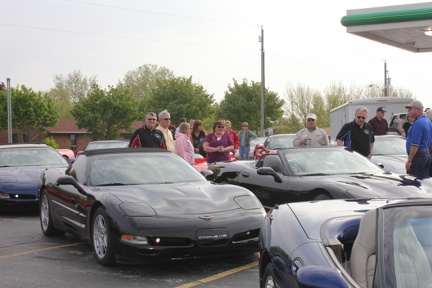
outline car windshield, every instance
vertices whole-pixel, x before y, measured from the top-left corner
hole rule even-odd
[[[275,149],[288,148],[293,147],[293,140],[295,139],[296,135],[294,134],[290,134],[288,135],[280,135],[273,137],[271,137],[268,139],[268,143],[267,148],[270,149]]]
[[[424,283],[430,283],[432,260],[432,230],[432,212],[429,206],[404,206],[388,209],[384,209],[384,242],[382,246],[384,250],[383,258],[387,266],[385,275],[386,287],[431,287]]]
[[[266,141],[267,137],[263,137],[259,136],[261,137],[257,137],[251,140],[250,143],[250,147],[256,147],[254,146],[258,144],[262,144]]]
[[[288,149],[279,152],[286,160],[290,169],[294,174],[299,176],[312,175],[352,174],[357,173],[369,174],[382,173],[385,171],[363,156],[346,148],[340,147],[330,148],[310,148]]]
[[[183,159],[171,153],[125,153],[121,154],[104,154],[91,156],[89,162],[89,183],[94,186],[107,185],[127,185],[171,183],[192,182],[205,180],[205,178]]]
[[[116,142],[117,141],[110,142],[106,142],[100,141],[102,142],[90,142],[87,146],[85,150],[108,149],[106,148],[125,148],[128,146],[128,142],[124,141],[120,141]]]
[[[376,136],[375,139],[373,151],[372,150],[373,155],[407,155],[406,150],[406,140],[402,137],[389,137],[383,136],[385,137]]]
[[[25,148],[19,147],[15,148],[0,149],[0,167],[21,166],[35,166],[58,165],[67,165],[66,160],[55,150],[48,147],[27,147]]]

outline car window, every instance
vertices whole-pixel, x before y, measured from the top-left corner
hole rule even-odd
[[[336,174],[369,173],[372,174],[379,173],[383,173],[383,170],[366,158],[359,154],[345,149],[335,149],[319,148],[315,149],[309,148],[307,149],[292,149],[281,151],[281,153],[286,160],[291,171],[296,175],[300,176],[304,175],[323,174],[327,175]]]
[[[392,137],[391,138],[387,137],[375,137],[374,147],[372,153],[373,151],[373,155],[406,155],[406,141],[404,138]]]
[[[124,184],[129,185],[163,183],[175,183],[200,181],[205,180],[201,174],[196,171],[193,167],[181,158],[175,155],[167,153],[165,155],[148,153],[126,153],[115,155],[99,155],[90,157],[89,166],[89,183],[94,186],[114,184]]]
[[[0,149],[0,166],[34,166],[57,165],[63,165],[67,164],[66,160],[56,151],[52,149],[47,147],[48,148],[26,148]]]

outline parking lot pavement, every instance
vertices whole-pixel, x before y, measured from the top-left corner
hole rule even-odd
[[[82,240],[70,234],[60,237],[46,237],[42,234],[37,212],[27,213],[19,212],[15,213],[0,213],[0,265],[2,272],[2,288],[31,287],[110,287],[143,287],[143,282],[145,287],[195,287],[200,288],[219,287],[259,287],[257,259],[255,254],[243,257],[176,261],[151,265],[118,265],[111,267],[105,267],[98,264],[94,257],[91,246]]]

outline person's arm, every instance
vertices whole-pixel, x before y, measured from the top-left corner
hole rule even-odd
[[[294,138],[293,140],[293,145],[294,147],[298,147],[301,146],[301,136],[303,129],[299,131],[296,134],[295,140]]]
[[[203,148],[205,152],[210,153],[219,151],[218,150],[218,148],[209,146],[209,142],[204,142],[202,145]]]
[[[398,131],[399,129],[400,133],[404,133],[405,131],[403,128],[402,124],[402,120],[399,116],[398,114],[397,117],[398,118],[396,118],[398,122]]]
[[[408,155],[407,164],[406,162],[405,167],[407,171],[407,173],[410,169],[413,159],[415,156],[418,150],[418,146],[412,145],[410,147],[410,151]]]
[[[370,143],[370,152],[368,156],[367,157],[367,158],[371,159],[374,146],[374,143]]]
[[[329,139],[327,133],[322,129],[321,129],[323,137],[323,146],[328,146],[329,144]]]

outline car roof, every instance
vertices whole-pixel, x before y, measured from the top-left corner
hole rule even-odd
[[[126,140],[96,140],[98,141],[93,141],[89,142],[89,144],[92,143],[118,143],[129,142]]]
[[[108,148],[106,149],[102,149],[88,150],[84,151],[81,155],[88,155],[86,156],[105,154],[117,154],[138,153],[173,153],[164,149],[156,148]]]
[[[20,143],[18,144],[2,144],[0,145],[0,149],[3,148],[33,148],[50,147],[49,145],[38,143],[39,144],[33,143]]]

